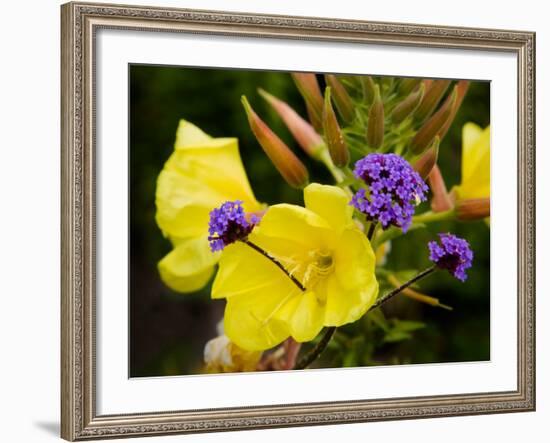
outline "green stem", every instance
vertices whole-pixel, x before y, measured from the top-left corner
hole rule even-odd
[[[413,223],[429,223],[434,222],[451,220],[455,218],[456,214],[455,209],[451,209],[446,211],[440,212],[435,212],[429,211],[418,215],[413,217],[412,220]]]
[[[368,240],[372,243],[372,241],[377,225],[377,223],[375,222],[371,222],[367,235]]]
[[[321,151],[319,155],[319,159],[327,168],[332,175],[336,182],[337,183],[343,182],[345,178],[345,174],[337,167],[334,164],[327,149],[326,148]]]
[[[429,275],[437,269],[437,265],[433,265],[418,274],[410,280],[406,282],[401,285],[378,299],[369,309],[367,313],[377,308],[388,301],[392,298],[397,295],[405,289],[421,279]]]
[[[295,366],[294,369],[304,369],[317,359],[327,346],[336,330],[336,327],[332,326],[325,329],[324,333],[320,340],[315,347],[301,358],[300,359]]]

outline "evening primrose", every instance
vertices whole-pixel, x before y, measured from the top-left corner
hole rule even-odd
[[[213,138],[189,122],[181,119],[178,127],[174,151],[166,163],[157,180],[156,199],[156,221],[165,236],[171,241],[173,248],[158,264],[160,276],[166,285],[178,292],[187,293],[196,291],[205,286],[213,274],[215,266],[219,259],[219,253],[212,253],[209,246],[208,220],[210,211],[225,201],[240,201],[245,210],[251,212],[259,212],[264,208],[256,200],[250,186],[240,158],[237,139],[233,138]]]
[[[462,174],[461,183],[453,189],[456,200],[478,199],[490,197],[490,125],[484,129],[473,123],[469,122],[464,125],[462,131]]]
[[[224,249],[212,291],[212,298],[227,300],[224,318],[224,330],[229,339],[243,350],[256,351],[272,348],[290,336],[299,343],[314,339],[324,326],[339,326],[356,321],[373,305],[378,293],[378,283],[375,276],[375,255],[368,240],[352,219],[353,208],[349,204],[349,194],[337,187],[313,183],[304,188],[305,207],[287,204],[280,204],[269,207],[259,223],[244,240],[228,244]]]

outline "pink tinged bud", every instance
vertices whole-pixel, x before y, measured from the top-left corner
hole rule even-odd
[[[365,101],[367,104],[371,104],[373,102],[375,94],[375,87],[376,85],[374,81],[371,76],[361,76],[360,78],[364,97]]]
[[[355,116],[354,106],[348,93],[345,88],[339,80],[334,75],[326,74],[325,78],[327,85],[331,88],[332,92],[332,99],[337,108],[340,115],[345,123],[351,123]]]
[[[410,93],[417,88],[418,85],[422,83],[420,78],[405,78],[403,79],[402,79],[399,85],[399,91],[403,94],[405,95]]]
[[[450,80],[435,80],[428,83],[426,83],[426,91],[423,100],[415,112],[415,118],[419,121],[423,121],[431,115],[441,100],[448,88],[451,82]]]
[[[422,84],[416,91],[412,92],[404,99],[396,105],[391,114],[391,119],[395,124],[399,124],[415,111],[421,102],[425,92],[425,86]]]
[[[258,92],[273,108],[282,119],[289,130],[295,139],[305,152],[313,158],[317,158],[324,145],[322,138],[306,120],[305,120],[297,113],[285,102],[268,93],[262,89],[259,89]]]
[[[291,75],[299,92],[305,100],[312,124],[316,127],[316,122],[321,122],[323,106],[323,97],[315,74],[307,73],[292,73]]]
[[[382,146],[384,138],[384,106],[381,98],[379,85],[375,85],[375,94],[373,102],[369,110],[367,128],[366,140],[368,145],[372,148],[377,149]]]
[[[321,118],[313,111],[310,105],[306,103],[306,109],[308,116],[309,120],[314,128],[319,134],[323,131]]]
[[[457,94],[457,98],[454,106],[451,115],[443,127],[438,134],[441,139],[443,139],[450,127],[453,122],[456,115],[461,105],[468,90],[470,82],[465,80],[459,80],[456,86]]]
[[[427,178],[436,164],[437,163],[440,141],[439,137],[436,136],[430,148],[414,163],[413,167],[419,174],[423,179]]]
[[[289,185],[299,189],[305,187],[308,183],[308,172],[303,164],[290,149],[258,116],[251,107],[246,97],[242,96],[241,100],[245,109],[250,127],[260,145],[271,161]]]
[[[431,172],[428,177],[428,182],[431,189],[432,193],[431,207],[434,212],[442,212],[447,211],[453,208],[453,203],[451,198],[448,192],[443,178],[439,168],[437,165],[434,165]]]
[[[451,116],[457,97],[457,92],[456,87],[448,97],[440,109],[427,120],[419,130],[411,141],[410,148],[411,152],[416,155],[421,154],[433,141],[435,137],[448,121]]]
[[[490,198],[480,198],[478,199],[473,199],[459,200],[456,205],[457,218],[462,221],[469,221],[483,219],[490,216]]]
[[[331,101],[331,89],[328,85],[325,90],[325,94],[323,114],[323,123],[324,133],[330,155],[334,163],[338,167],[345,167],[349,162],[349,152],[347,147],[341,130],[338,123]]]

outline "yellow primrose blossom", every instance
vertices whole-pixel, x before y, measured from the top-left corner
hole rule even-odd
[[[305,207],[287,204],[272,205],[247,239],[278,261],[299,284],[294,281],[271,260],[244,242],[229,244],[224,251],[213,286],[212,298],[227,298],[223,329],[231,341],[246,350],[262,350],[271,348],[290,336],[299,342],[311,341],[326,326],[338,326],[358,320],[375,301],[378,293],[378,285],[375,275],[375,255],[368,240],[352,219],[353,208],[349,204],[349,194],[337,187],[313,183],[304,189]]]
[[[230,341],[226,335],[220,335],[208,341],[204,349],[204,361],[206,365],[206,371],[211,373],[230,372],[246,372],[255,371],[262,354],[262,352],[252,351],[247,351],[242,349]]]
[[[456,200],[460,200],[486,198],[490,197],[490,125],[483,129],[473,123],[469,122],[463,126],[462,133],[462,177],[460,185],[454,188]]]
[[[219,253],[210,252],[208,240],[208,229],[209,211],[228,200],[241,200],[246,211],[253,212],[261,210],[261,205],[257,202],[251,189],[239,153],[237,138],[212,138],[197,127],[184,120],[180,120],[174,150],[158,177],[156,193],[156,221],[165,236],[170,239],[174,247],[158,264],[160,274],[163,281],[172,289],[179,292],[191,292],[201,289],[210,279],[214,271],[214,267],[219,259]]]

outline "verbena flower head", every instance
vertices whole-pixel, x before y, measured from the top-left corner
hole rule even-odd
[[[395,154],[386,154],[372,153],[355,163],[354,175],[365,182],[369,190],[361,189],[352,197],[351,205],[364,214],[369,221],[375,221],[380,223],[384,229],[392,225],[400,227],[405,233],[410,226],[415,206],[421,201],[425,201],[428,188],[426,184],[419,175],[406,160]]]
[[[464,282],[467,278],[465,271],[472,266],[473,257],[473,253],[468,242],[463,239],[451,234],[439,234],[440,242],[434,241],[428,242],[428,246],[430,253],[429,259],[436,264],[439,268],[447,270],[456,278]]]
[[[228,201],[224,203],[218,208],[213,209],[210,213],[209,230],[209,236],[208,238],[212,252],[220,251],[226,246],[237,241],[246,239],[256,223],[258,222],[258,217],[254,215],[251,216],[250,221],[247,220],[245,212],[242,206],[243,201],[238,200],[234,201]]]

